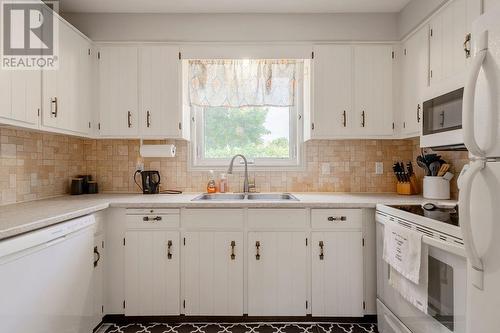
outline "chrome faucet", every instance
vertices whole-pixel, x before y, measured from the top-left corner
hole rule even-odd
[[[233,156],[230,162],[229,167],[227,171],[227,174],[232,174],[233,172],[233,167],[234,161],[237,157],[241,157],[243,159],[245,167],[244,173],[244,177],[243,192],[245,193],[249,193],[249,185],[248,168],[248,164],[247,160],[245,156],[240,154],[235,154],[237,155]]]

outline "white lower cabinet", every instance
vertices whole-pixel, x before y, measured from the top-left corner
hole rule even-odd
[[[125,236],[126,241],[125,252],[125,315],[129,316],[150,315],[180,315],[180,266],[179,231],[149,230],[128,230]]]
[[[215,315],[224,316],[243,315],[243,280],[244,276],[243,265],[243,232],[192,231],[184,233],[185,244],[183,253],[184,257],[184,299],[183,304],[186,315]]]
[[[104,263],[105,259],[104,246],[104,235],[102,233],[98,235],[94,235],[94,246],[93,251],[94,257],[93,268],[94,266],[93,279],[93,293],[94,297],[93,316],[93,326],[96,327],[101,321],[104,315]]]
[[[306,240],[307,236],[306,232],[284,231],[265,231],[263,232],[248,232],[248,239],[248,315],[253,316],[301,316],[306,315],[307,307],[307,249]]]
[[[334,231],[332,232],[312,232],[312,312],[313,316],[352,317],[363,317],[363,271],[362,236],[361,231]]]

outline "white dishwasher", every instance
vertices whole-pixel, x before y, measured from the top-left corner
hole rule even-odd
[[[93,301],[92,296],[93,248],[93,236],[95,220],[93,216],[84,216],[61,224],[0,241],[0,332],[61,333],[87,333],[92,332]]]

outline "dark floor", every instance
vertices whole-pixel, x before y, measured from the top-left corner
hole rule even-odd
[[[376,325],[371,323],[357,323],[353,324],[345,323],[156,323],[153,322],[149,323],[110,324],[110,326],[103,332],[110,333],[378,333]]]

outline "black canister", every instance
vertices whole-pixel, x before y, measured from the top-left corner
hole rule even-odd
[[[93,194],[97,194],[98,192],[98,185],[96,181],[89,181],[87,185],[88,185],[88,192],[86,193]]]
[[[83,178],[72,178],[71,181],[71,186],[70,191],[71,195],[78,195],[83,194],[83,182],[84,184]]]
[[[81,178],[83,181],[82,190],[83,188],[83,193],[89,193],[88,187],[88,183],[93,180],[91,175],[80,175],[76,177],[79,178]]]

